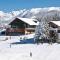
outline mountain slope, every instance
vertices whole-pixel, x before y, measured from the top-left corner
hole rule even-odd
[[[46,8],[33,8],[28,10],[26,9],[21,10],[17,11],[8,12],[6,13],[2,11],[0,11],[0,23],[11,20],[11,18],[15,17],[16,16],[22,17],[25,18],[35,18],[39,17],[39,18],[43,16],[45,14],[49,12],[51,12],[50,14],[54,14],[52,12],[57,11],[60,13],[60,7],[50,7]]]

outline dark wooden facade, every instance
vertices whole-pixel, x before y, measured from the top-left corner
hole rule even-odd
[[[6,35],[20,35],[25,34],[29,34],[35,31],[35,26],[33,24],[33,26],[28,24],[21,20],[17,18],[14,20],[9,24],[11,27],[6,29]]]

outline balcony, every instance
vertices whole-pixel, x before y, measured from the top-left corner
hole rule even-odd
[[[23,28],[19,29],[21,28],[9,28],[8,27],[7,32],[25,32],[25,29]]]

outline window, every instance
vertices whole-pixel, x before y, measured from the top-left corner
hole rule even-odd
[[[58,30],[58,33],[60,33],[60,30]]]

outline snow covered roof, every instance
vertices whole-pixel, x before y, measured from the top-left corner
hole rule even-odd
[[[23,18],[17,17],[17,18],[30,25],[38,25],[38,23],[34,22],[35,19]]]
[[[15,17],[16,18],[12,18],[7,24],[8,25],[14,20],[17,18],[26,23],[30,25],[38,25],[38,21],[37,23],[33,21],[35,21],[35,19],[27,18]]]
[[[60,21],[50,21],[53,23],[57,25],[58,26],[60,26]]]
[[[38,21],[36,24],[35,20],[36,21],[35,19],[27,18],[15,17],[13,17],[13,18],[9,20],[9,21],[4,24],[7,28],[7,26],[10,27],[10,25],[9,24],[17,18],[26,23],[30,25],[38,25],[39,23]]]

